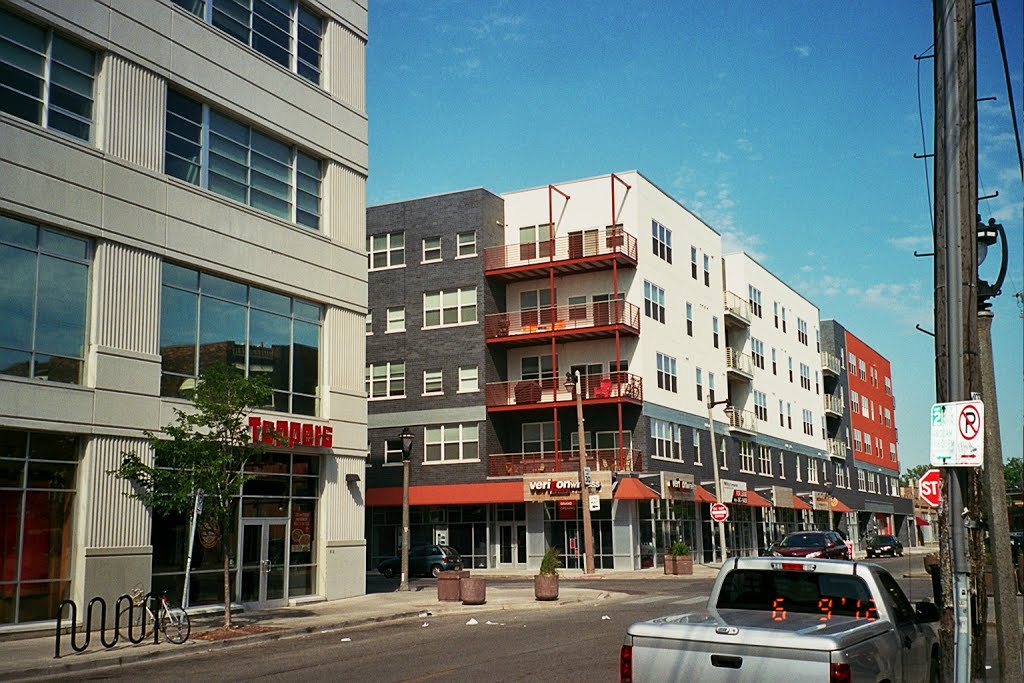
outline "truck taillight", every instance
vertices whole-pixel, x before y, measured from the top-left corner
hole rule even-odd
[[[632,645],[623,645],[620,651],[620,683],[632,683]]]
[[[852,675],[850,665],[846,663],[831,663],[830,678],[830,683],[852,683]]]

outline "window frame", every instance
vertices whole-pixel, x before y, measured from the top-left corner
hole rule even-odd
[[[435,263],[443,261],[442,244],[442,238],[438,235],[423,238],[421,242],[421,264]],[[435,251],[437,256],[428,255],[428,251],[432,255]],[[432,243],[436,239],[436,246]],[[428,241],[431,242],[431,246],[428,246]]]
[[[424,451],[423,464],[427,466],[480,461],[480,434],[479,423],[460,422],[425,426],[423,435],[424,443]],[[447,446],[458,445],[458,458],[446,458]],[[456,440],[447,440],[448,429],[458,428],[458,434]],[[475,456],[467,457],[465,452],[467,444],[475,444]],[[430,454],[436,448],[440,457],[432,458]],[[441,437],[438,441],[431,441],[435,432]],[[472,438],[467,438],[466,431],[475,433]]]
[[[479,323],[478,306],[478,293],[476,285],[469,287],[459,287],[452,289],[423,291],[423,319],[422,330],[469,325],[475,325]],[[444,323],[445,312],[455,310],[456,316],[456,322]],[[446,295],[455,295],[456,300],[454,305],[445,305]],[[436,296],[438,303],[437,307],[428,307],[428,298]],[[428,324],[428,319],[433,313],[437,314],[439,321],[435,324]],[[464,318],[464,313],[472,309],[472,318]],[[463,301],[464,296],[467,297],[472,291],[472,302]]]
[[[367,400],[372,401],[393,400],[406,398],[407,384],[407,376],[406,363],[402,361],[386,361],[382,363],[367,363],[365,376]],[[374,381],[384,381],[384,394],[376,395],[372,389]],[[382,366],[386,369],[383,378],[377,378],[373,376],[374,369]]]
[[[477,248],[477,238],[475,230],[456,232],[456,259],[471,258],[478,255]],[[470,241],[464,243],[463,238],[467,235],[471,237]],[[464,248],[471,247],[471,251],[464,253]]]
[[[479,365],[473,365],[469,366],[458,366],[458,386],[457,393],[472,393],[480,391],[479,380]],[[465,388],[465,385],[470,381],[463,375],[466,370],[472,370],[472,388]]]

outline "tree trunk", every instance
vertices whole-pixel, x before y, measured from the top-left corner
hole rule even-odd
[[[230,580],[229,557],[225,546],[223,554],[224,603],[224,628],[231,628],[231,609],[230,586]],[[224,542],[226,545],[226,538]]]

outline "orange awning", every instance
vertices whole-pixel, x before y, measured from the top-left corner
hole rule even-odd
[[[639,479],[632,477],[626,477],[619,480],[612,498],[622,500],[655,500],[660,499],[660,495],[641,482]]]
[[[813,510],[812,506],[807,503],[800,498],[794,495],[793,498],[793,508],[799,510]]]
[[[748,489],[746,492],[747,501],[745,505],[753,507],[764,507],[768,508],[773,507],[772,503],[754,491]]]
[[[852,512],[852,509],[837,498],[833,497],[833,499],[835,502],[832,507],[833,512],[843,513]]]
[[[510,481],[508,482],[493,482],[470,484],[457,484],[426,486],[410,486],[409,502],[411,506],[430,505],[459,504],[520,503],[524,501],[522,481]],[[402,506],[402,487],[382,487],[366,489],[365,507]]]
[[[717,502],[716,497],[701,486],[697,485],[694,489],[694,501],[701,503],[713,503]]]

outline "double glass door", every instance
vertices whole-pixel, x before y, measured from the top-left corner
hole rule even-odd
[[[287,579],[288,519],[242,519],[241,547],[239,552],[240,562],[239,599],[244,605],[255,607],[272,607],[285,605],[287,601]]]
[[[525,523],[498,523],[499,548],[498,567],[525,567],[527,561],[526,542],[527,536]]]

